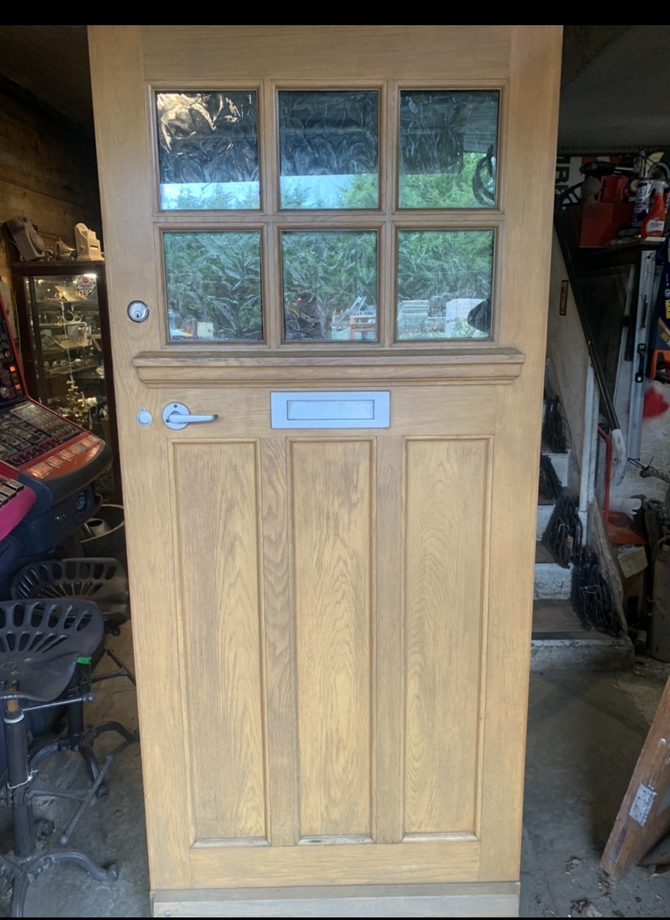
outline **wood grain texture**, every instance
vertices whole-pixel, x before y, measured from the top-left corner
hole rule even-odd
[[[0,92],[0,224],[17,215],[26,216],[39,227],[40,234],[49,248],[60,238],[74,246],[74,225],[82,220],[100,235],[101,223],[93,138],[74,128],[70,129],[34,110],[25,103]],[[0,274],[11,285],[10,263],[18,259],[18,251],[9,240],[9,235],[4,232],[0,238]]]
[[[63,124],[47,117],[25,103],[0,91],[0,224],[18,215],[27,216],[37,226],[47,248],[52,248],[59,237],[74,246],[74,225],[81,221],[101,235],[101,221],[93,139],[74,128],[70,130]],[[21,286],[22,282],[13,280],[12,263],[18,260],[18,250],[4,229],[0,236],[0,278],[9,285],[10,293],[14,295],[14,285]],[[12,322],[14,298],[10,297],[5,305]]]
[[[259,538],[257,517],[259,506],[255,443],[218,443],[176,444],[174,452],[177,521],[182,579],[182,611],[185,639],[193,805],[196,838],[264,838],[266,834],[265,811],[263,697],[260,645]]]
[[[471,349],[459,349],[437,356],[427,351],[412,354],[349,353],[334,355],[332,349],[307,357],[304,352],[292,355],[251,357],[247,354],[239,357],[225,357],[219,354],[177,351],[138,355],[133,362],[140,379],[147,387],[192,386],[303,386],[331,388],[335,386],[360,386],[367,381],[383,386],[401,383],[410,385],[471,383],[475,385],[511,383],[519,376],[525,357],[516,351],[485,348],[477,352]]]
[[[70,129],[29,108],[24,104],[0,91],[0,175],[3,180],[18,187],[40,192],[53,199],[72,204],[99,214],[99,204],[96,179],[95,150],[93,138],[74,128]],[[67,236],[72,236],[73,227]]]
[[[17,215],[27,216],[38,226],[40,234],[50,248],[59,237],[70,245],[74,245],[74,223],[81,221],[87,222],[87,226],[99,233],[100,216],[95,204],[87,201],[78,202],[56,197],[41,189],[36,181],[36,188],[27,187],[4,179],[0,172],[0,219],[7,220]],[[18,250],[12,247],[7,264],[18,258]]]
[[[452,885],[429,885],[339,886],[322,889],[317,892],[311,887],[250,889],[157,891],[152,894],[153,916],[172,917],[270,917],[333,917],[405,917],[409,916],[438,917],[518,917],[519,883]]]
[[[376,707],[376,795],[373,837],[377,843],[399,843],[404,836],[403,795],[403,765],[404,659],[403,650],[404,636],[401,598],[403,593],[403,526],[402,509],[403,499],[402,480],[404,444],[401,437],[378,437],[377,444],[376,590],[375,665],[376,673],[375,697]]]
[[[161,887],[191,885],[189,850],[194,833],[188,806],[188,774],[186,758],[183,665],[184,654],[175,580],[176,569],[172,525],[172,493],[166,437],[156,424],[140,433],[135,418],[147,395],[130,363],[138,350],[154,350],[160,346],[155,310],[146,322],[129,332],[126,305],[136,297],[150,304],[157,304],[154,241],[151,220],[152,205],[147,140],[147,118],[140,34],[136,27],[90,27],[89,44],[101,197],[105,235],[105,251],[122,467],[129,577],[133,614],[133,641],[137,666],[138,707],[141,732],[149,863],[152,884]]]
[[[479,690],[478,686],[482,611],[482,578],[486,503],[487,441],[409,440],[406,446],[406,653],[405,832],[424,834],[457,831],[475,831],[475,813]]]
[[[388,78],[390,71],[399,80],[443,80],[448,61],[449,83],[504,79],[509,74],[511,26],[188,26],[177,29],[167,26],[144,26],[145,76],[150,81],[169,80],[179,89],[196,81],[220,80],[223,69],[230,80],[255,80],[259,77],[287,81],[294,85],[303,81],[335,81],[337,87],[343,82]]]
[[[430,386],[391,386],[391,425],[389,429],[360,430],[356,435],[366,439],[372,437],[379,439],[404,435],[427,436],[493,436],[497,426],[496,388],[491,386],[471,386],[467,384],[436,390]],[[168,402],[178,400],[199,411],[219,415],[219,420],[209,425],[206,430],[208,435],[227,438],[268,437],[285,436],[286,432],[270,429],[270,389],[261,387],[183,388],[176,387],[168,390],[151,389],[144,392],[142,404],[158,418]],[[191,426],[178,433],[179,441],[200,441],[203,436],[203,427]],[[286,383],[281,389],[288,389]]]
[[[533,591],[534,537],[537,498],[534,489],[538,470],[546,335],[561,42],[562,27],[522,26],[513,29],[509,95],[506,190],[506,218],[500,301],[500,344],[515,346],[528,357],[521,374],[513,387],[499,389],[492,489],[494,504],[491,521],[490,611],[483,692],[485,696],[485,724],[481,834],[482,844],[482,880],[498,881],[518,878],[520,856],[526,721]],[[530,186],[537,190],[535,195],[527,194]]]
[[[526,697],[531,614],[533,547],[560,48],[560,27],[146,27],[91,27],[92,67],[123,464],[152,886],[158,889],[397,884],[401,879],[424,884],[518,879]],[[490,215],[501,240],[497,273],[498,343],[389,346],[388,350],[330,348],[190,349],[166,346],[159,245],[161,226],[197,228],[203,215],[157,214],[148,80],[173,89],[263,83],[263,105],[277,86],[352,86],[402,86],[501,86],[500,207]],[[208,785],[189,735],[196,688],[186,680],[201,652],[215,658],[201,635],[189,636],[183,601],[187,579],[178,560],[176,488],[168,461],[171,442],[195,451],[203,431],[167,432],[159,422],[144,430],[133,421],[142,404],[158,418],[170,400],[220,416],[205,432],[212,439],[260,440],[260,508],[239,514],[263,553],[256,565],[267,581],[256,599],[256,678],[259,712],[267,700],[268,766],[251,773],[255,794],[267,782],[271,846],[249,845],[262,837],[206,838],[193,846],[200,814],[183,790]],[[293,442],[289,464],[269,421],[269,389],[365,387],[391,388],[391,429],[359,432],[349,440],[329,433]],[[383,228],[380,330],[392,329],[393,226],[414,217],[393,214],[394,125],[386,120],[380,158],[384,203],[378,214],[353,214],[352,225],[374,222]],[[279,303],[276,233],[290,218],[276,212],[276,190],[265,190],[266,250],[275,264],[266,268],[267,306]],[[466,593],[487,537],[482,519],[485,494],[490,494],[490,589],[480,579],[478,607]],[[422,438],[407,450],[429,474],[407,479],[408,516],[403,534],[400,438]],[[403,590],[406,595],[409,712],[407,762],[402,751]],[[467,560],[457,546],[452,566],[445,565],[444,547],[450,545],[449,515],[435,513],[440,502],[460,519],[465,544],[475,548]],[[416,225],[482,225],[488,215],[422,213]],[[125,305],[137,297],[152,305],[151,316],[141,327],[127,323]],[[466,624],[436,613],[447,609],[446,592],[475,614]],[[265,138],[260,151],[266,182],[276,173],[275,141]],[[323,212],[297,221],[339,228],[350,216]],[[208,528],[211,502],[203,491],[191,516]],[[222,212],[206,215],[204,226],[233,226],[238,217]],[[247,596],[251,555],[245,555],[236,589]],[[489,486],[479,448],[494,437]],[[466,454],[459,464],[444,443],[451,437]],[[271,347],[279,339],[280,317],[268,322]],[[194,571],[211,567],[211,557],[187,559]],[[487,600],[491,612],[488,634],[478,632]],[[207,819],[227,831],[225,807]],[[430,477],[442,490],[440,501],[429,500]],[[458,825],[482,834],[441,835]],[[331,840],[332,845],[305,843],[304,835]],[[478,825],[476,776],[483,777]],[[250,623],[235,626],[248,646]],[[465,485],[480,489],[465,506]],[[238,828],[254,824],[245,810]],[[241,508],[249,483],[235,496]],[[453,784],[440,795],[448,770]],[[472,740],[483,724],[483,745]],[[460,677],[455,691],[448,666]],[[259,123],[272,124],[267,107]],[[408,548],[403,575],[402,540]]]
[[[298,713],[300,764],[300,836],[363,835],[371,833],[371,583],[373,458],[371,441],[294,441],[291,446],[298,686]]]
[[[225,853],[210,849],[192,850],[192,887],[224,887],[280,885],[397,884],[399,878],[411,879],[415,883],[475,882],[479,880],[479,863],[480,843],[472,835],[438,841],[412,841],[390,845],[362,844],[302,844],[294,848],[284,847],[226,848]]]
[[[267,718],[269,770],[270,820],[269,840],[273,846],[290,846],[297,843],[299,835],[298,798],[298,767],[297,744],[294,608],[288,535],[289,529],[287,443],[284,438],[264,438],[261,442],[262,510],[265,609],[265,646],[267,685]],[[248,415],[244,424],[249,428]],[[230,412],[225,415],[229,424]]]

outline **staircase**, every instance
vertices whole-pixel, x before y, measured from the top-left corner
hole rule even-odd
[[[584,630],[570,603],[573,566],[565,568],[556,563],[551,554],[540,542],[556,503],[539,500],[537,510],[536,533],[536,557],[534,579],[534,604],[531,649],[531,670],[560,669],[613,670],[631,667],[634,649],[628,637],[614,638],[594,629]],[[554,454],[543,444],[542,453],[549,456],[560,483],[569,492],[579,494],[580,480],[578,464],[572,450]],[[580,512],[584,534],[587,533],[587,513]]]

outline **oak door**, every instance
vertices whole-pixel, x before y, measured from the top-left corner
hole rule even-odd
[[[516,881],[518,877],[537,480],[560,47],[559,27],[94,26],[89,31],[124,486],[152,887],[156,890],[276,886]],[[213,419],[170,428],[163,422],[184,410]],[[134,300],[147,304],[148,318],[135,323],[126,310]]]

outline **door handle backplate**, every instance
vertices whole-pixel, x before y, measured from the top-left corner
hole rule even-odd
[[[218,415],[214,414],[208,415],[192,415],[189,410],[184,404],[176,403],[166,405],[161,416],[166,426],[172,430],[180,430],[192,423],[201,423],[210,422],[218,419]]]

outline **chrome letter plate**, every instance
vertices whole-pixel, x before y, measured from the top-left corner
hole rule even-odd
[[[308,391],[304,392],[271,392],[271,428],[316,429],[388,428],[390,424],[390,391]]]

